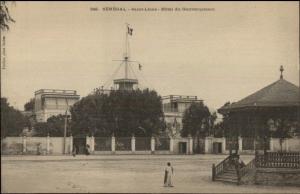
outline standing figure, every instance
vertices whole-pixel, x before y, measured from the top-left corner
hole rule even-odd
[[[173,166],[172,168],[170,161],[169,163],[168,161],[167,166],[165,169],[164,184],[165,187],[173,187],[173,179],[172,181],[173,177],[173,172],[174,174]]]

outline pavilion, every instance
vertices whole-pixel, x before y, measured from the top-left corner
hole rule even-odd
[[[231,143],[236,142],[238,136],[243,137],[243,149],[253,150],[265,148],[265,145],[268,145],[265,140],[272,136],[275,137],[284,137],[293,136],[300,132],[299,128],[300,122],[300,102],[299,87],[283,79],[283,67],[281,66],[280,70],[281,72],[280,79],[256,92],[234,103],[227,103],[217,111],[223,115],[223,119],[228,129],[225,133],[225,137],[231,137]],[[236,148],[236,145],[232,145]]]

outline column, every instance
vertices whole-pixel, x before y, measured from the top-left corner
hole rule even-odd
[[[270,150],[271,152],[274,151],[274,140],[271,136],[270,141]]]
[[[70,151],[69,149],[71,155],[73,151],[73,138],[72,133],[69,138],[69,142],[70,146],[69,145]]]
[[[151,137],[151,153],[154,153],[155,151],[155,141],[154,137]]]
[[[131,141],[131,151],[134,152],[135,152],[135,138],[136,137],[132,136]]]
[[[112,136],[111,143],[111,150],[114,154],[115,152],[115,138],[116,137]]]
[[[46,149],[48,155],[50,152],[50,137],[48,133],[46,141]]]
[[[27,150],[26,145],[26,136],[24,135],[22,139],[23,147],[23,153],[26,153],[26,148]]]
[[[193,154],[193,139],[190,134],[188,137],[188,152],[189,154]]]
[[[242,137],[239,136],[238,139],[238,145],[239,147],[238,146],[239,150],[239,154],[242,150]]]
[[[90,145],[89,142],[90,144],[89,136],[87,134],[86,139],[86,144]]]
[[[211,138],[209,137],[205,137],[205,153],[209,153],[210,149],[208,149],[212,146],[210,144],[211,142]]]
[[[95,144],[95,139],[93,135],[92,136],[90,139],[90,145],[91,151],[93,154],[94,150]]]
[[[174,140],[171,136],[170,138],[170,148],[169,149],[171,153],[173,153],[174,141]]]
[[[226,153],[226,139],[224,136],[222,139],[222,153]]]

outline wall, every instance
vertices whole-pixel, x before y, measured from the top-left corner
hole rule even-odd
[[[10,155],[22,154],[35,155],[57,154],[62,154],[64,153],[63,149],[64,149],[63,145],[64,139],[63,137],[5,137],[1,142],[1,154]],[[67,155],[68,154],[70,154],[72,149],[72,137],[67,137],[65,146]]]
[[[22,137],[6,137],[5,139],[1,140],[1,154],[22,154],[23,150],[23,144]]]
[[[256,171],[255,179],[255,183],[257,184],[268,185],[281,185],[300,186],[300,169],[289,169],[271,168],[258,168]]]

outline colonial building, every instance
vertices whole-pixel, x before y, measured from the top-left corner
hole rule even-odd
[[[227,136],[236,137],[238,136],[247,137],[247,143],[243,141],[243,149],[262,149],[265,139],[275,135],[280,136],[285,136],[289,133],[292,137],[299,129],[299,114],[300,102],[299,87],[283,79],[283,70],[282,66],[280,70],[281,72],[280,79],[256,92],[246,97],[235,103],[226,104],[217,111],[224,116],[224,120],[231,124],[228,127]]]
[[[202,100],[198,100],[196,96],[191,96],[173,95],[170,95],[162,97],[163,110],[167,127],[170,131],[171,135],[179,137],[180,136],[180,132],[182,128],[182,120],[184,111],[188,108],[189,108],[192,103],[198,102],[202,102]]]
[[[47,89],[41,89],[35,92],[35,113],[37,122],[46,122],[49,117],[61,114],[66,114],[66,110],[69,115],[68,109],[69,111],[70,106],[71,106],[78,101],[80,97],[75,90],[67,90]]]

